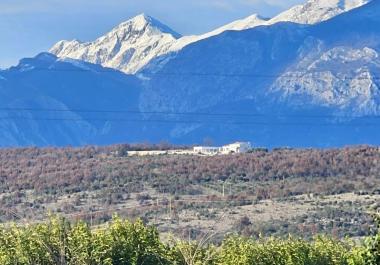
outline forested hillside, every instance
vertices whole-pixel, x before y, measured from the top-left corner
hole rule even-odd
[[[196,239],[202,231],[212,227],[221,233],[234,232],[254,236],[286,235],[290,233],[310,238],[317,232],[333,233],[340,237],[360,237],[369,234],[371,223],[368,213],[379,208],[380,194],[380,153],[377,147],[364,146],[322,150],[314,149],[257,149],[247,154],[208,157],[184,155],[168,155],[137,157],[127,157],[128,149],[173,148],[168,145],[155,146],[143,145],[133,146],[120,145],[108,147],[0,149],[0,211],[3,222],[31,220],[43,220],[49,212],[62,214],[71,219],[84,219],[93,224],[101,224],[109,220],[114,212],[132,219],[139,217],[152,224],[156,224],[161,231],[190,234]],[[224,219],[216,225],[214,220]]]

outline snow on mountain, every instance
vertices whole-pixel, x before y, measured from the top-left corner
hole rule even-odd
[[[308,0],[305,4],[296,6],[280,14],[269,21],[270,25],[279,22],[292,22],[302,24],[315,24],[329,19],[343,13],[353,9],[361,6],[369,2],[371,0]]]
[[[290,22],[302,24],[315,24],[327,20],[340,14],[361,6],[369,2],[371,0],[309,0],[304,4],[295,6],[288,10],[283,12],[271,19],[264,18],[257,14],[255,14],[243,19],[235,21],[203,35],[197,36],[200,39],[194,38],[194,41],[196,41],[220,34],[226,31],[231,30],[239,31],[253,28],[259,26],[268,25],[272,25],[279,22]],[[178,42],[182,42],[180,38]]]
[[[174,57],[176,52],[190,44],[222,33],[229,30],[237,31],[249,29],[259,26],[272,24],[285,21],[306,24],[313,24],[330,19],[335,16],[367,3],[370,0],[310,0],[303,5],[296,6],[284,12],[272,19],[265,19],[256,14],[240,20],[235,21],[205,34],[181,37],[180,35],[153,18],[145,15],[140,15],[119,25],[110,32],[96,40],[92,42],[83,43],[77,40],[67,41],[60,41],[51,48],[50,52],[60,57],[78,59],[117,69],[126,73],[130,73],[134,74],[151,62],[148,68],[155,71]]]
[[[227,31],[238,31],[250,29],[260,26],[269,26],[281,22],[290,22],[302,24],[314,24],[325,21],[343,13],[366,4],[372,0],[308,0],[305,4],[296,6],[286,11],[271,19],[263,18],[256,14],[240,20],[235,21],[203,35],[185,36],[175,41],[167,52],[167,54],[159,54],[145,67],[144,72],[155,72],[169,61],[175,57],[177,52],[188,45],[220,34]]]
[[[61,41],[52,47],[50,52],[60,57],[65,57],[82,60],[121,70],[127,73],[134,73],[147,63],[158,54],[162,54],[166,52],[174,41],[180,37],[180,35],[153,18],[142,14],[122,23],[105,35],[92,42],[83,43],[76,40],[70,41]]]
[[[286,11],[271,19],[264,18],[257,14],[254,14],[246,18],[235,21],[205,34],[192,36],[185,36],[174,42],[170,50],[171,51],[178,51],[187,45],[203,39],[218,35],[226,31],[232,30],[233,31],[237,31],[249,29],[259,26],[270,25],[280,22],[292,22],[302,24],[315,24],[327,20],[340,14],[361,6],[369,2],[371,0],[308,0],[305,4],[296,6]]]
[[[236,31],[243,30],[266,24],[268,21],[268,19],[264,18],[257,14],[252,15],[243,19],[235,21],[214,30],[210,32],[200,35],[185,36],[175,41],[170,49],[170,52],[175,52],[190,44],[210,37],[218,35],[228,30],[234,30]]]

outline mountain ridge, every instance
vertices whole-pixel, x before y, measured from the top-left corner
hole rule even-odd
[[[267,26],[282,22],[292,22],[304,24],[315,24],[329,19],[344,12],[368,3],[369,0],[309,0],[305,4],[296,6],[288,10],[283,12],[271,19],[265,19],[256,14],[250,16],[230,23],[205,34],[188,36],[182,36],[175,32],[168,27],[157,20],[144,14],[139,15],[121,24],[105,35],[92,42],[82,43],[76,40],[70,41],[60,41],[51,48],[50,52],[60,57],[66,57],[88,61],[94,63],[102,64],[103,66],[115,68],[130,74],[134,74],[146,67],[153,68],[162,67],[163,64],[172,59],[176,52],[191,44],[210,37],[218,35],[226,31],[233,30],[237,31],[244,30],[260,26]],[[141,35],[141,39],[136,50],[136,43],[120,40],[115,40],[108,36],[122,30],[125,25],[135,24],[137,32],[143,30],[142,25],[148,24],[154,28],[158,29],[158,36],[162,36],[154,41],[149,41],[152,36]],[[158,64],[153,66],[157,61],[158,56],[160,59]],[[122,46],[126,47],[123,49],[119,48]],[[166,54],[167,58],[163,59]]]

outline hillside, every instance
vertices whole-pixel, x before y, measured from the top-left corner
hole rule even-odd
[[[329,234],[334,230],[337,236],[361,237],[369,233],[370,218],[367,213],[379,208],[379,168],[380,153],[377,147],[359,147],[325,150],[308,150],[278,149],[271,151],[259,149],[249,154],[207,157],[179,155],[136,157],[127,157],[118,155],[125,145],[106,147],[66,148],[46,148],[4,149],[0,151],[1,172],[0,193],[0,211],[4,222],[14,220],[19,222],[44,219],[49,211],[61,214],[72,220],[80,218],[95,224],[102,224],[110,219],[114,211],[129,218],[142,217],[145,221],[157,225],[161,232],[185,233],[190,231],[195,239],[200,233],[212,227],[220,234],[235,232],[253,236],[264,235],[285,236],[289,233],[308,238],[316,232]],[[246,216],[253,225],[239,226],[239,220]],[[223,221],[215,223],[220,217]]]

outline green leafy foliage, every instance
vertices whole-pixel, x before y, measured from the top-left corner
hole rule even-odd
[[[236,238],[229,239],[224,243],[221,258],[222,262],[219,264],[232,265],[254,264],[261,265],[269,265],[273,264],[284,265],[301,265],[305,264],[322,265],[348,264],[348,255],[351,251],[344,243],[325,238],[319,237],[312,243],[307,242],[302,240],[298,240],[290,238],[287,240],[280,240],[272,239],[262,242],[258,242],[251,240]]]
[[[380,264],[380,214],[378,214],[374,216],[377,225],[374,234],[374,236],[372,237],[367,238],[365,242],[366,248],[364,252],[362,254],[365,258],[366,263],[364,264],[372,265],[376,265]]]
[[[0,228],[0,265],[33,265],[37,264],[46,265],[109,265],[117,264],[142,265],[252,265],[378,265],[380,260],[380,233],[378,229],[373,237],[366,239],[366,243],[361,247],[347,241],[341,241],[324,237],[317,237],[312,242],[294,238],[282,239],[261,239],[257,240],[239,237],[227,237],[220,246],[202,243],[178,241],[172,244],[166,244],[161,241],[157,230],[153,227],[147,227],[141,221],[131,222],[115,217],[106,227],[91,229],[87,224],[80,222],[73,225],[63,218],[53,217],[46,223],[24,226],[9,226]],[[380,216],[376,216],[376,220],[380,229]]]
[[[160,240],[156,229],[144,226],[140,220],[134,223],[116,218],[106,227],[101,229],[91,230],[89,226],[81,222],[73,226],[64,219],[56,218],[51,218],[48,223],[21,227],[13,226],[9,228],[2,228],[0,231],[0,264],[5,265],[28,265],[36,264],[53,265],[110,264],[129,264],[133,265],[142,264],[150,265],[163,264],[169,264],[166,258],[167,248]]]

